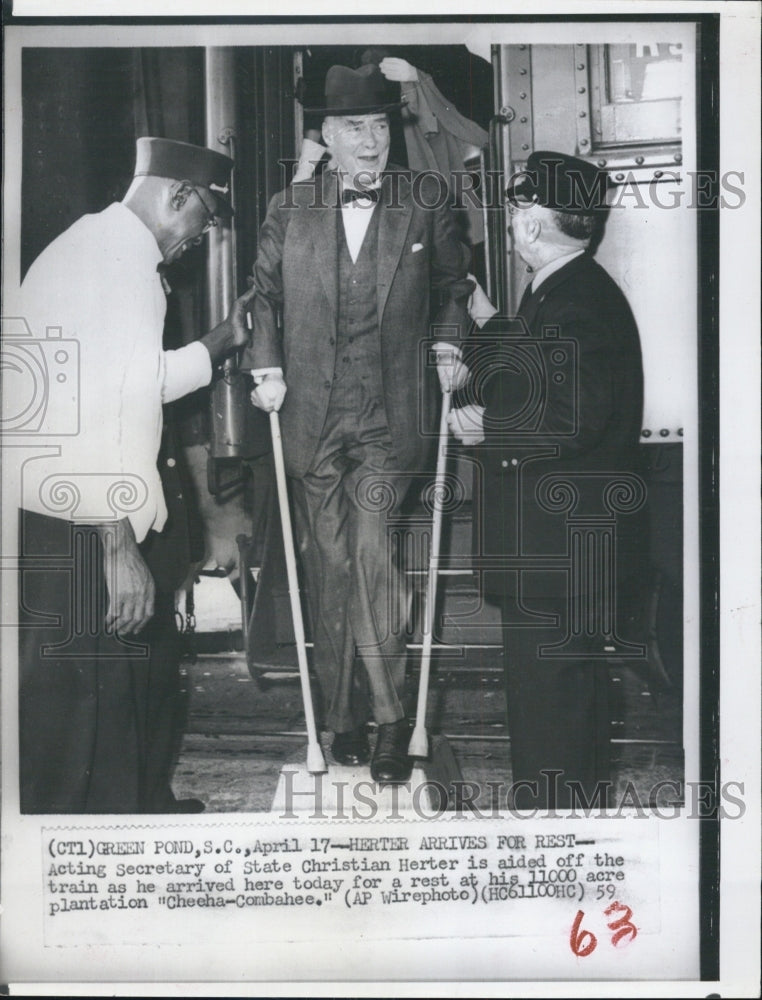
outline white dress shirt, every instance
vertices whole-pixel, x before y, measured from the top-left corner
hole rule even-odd
[[[66,379],[55,385],[60,374],[53,350],[45,345],[50,383],[46,393],[45,435],[34,443],[57,444],[61,454],[31,459],[25,463],[22,480],[22,504],[26,509],[83,523],[96,523],[129,516],[138,542],[153,528],[160,531],[168,516],[156,462],[162,433],[162,406],[210,382],[212,361],[205,346],[197,341],[173,352],[161,349],[166,300],[157,266],[163,259],[153,234],[130,209],[116,202],[100,213],[84,216],[46,248],[31,267],[21,287],[22,311],[36,341],[45,341],[47,328],[60,328],[62,339],[78,342],[78,372],[64,365]],[[78,410],[78,433],[57,436],[57,428],[70,428],[73,407]],[[77,352],[64,348],[64,354],[75,357]]]
[[[348,248],[352,261],[356,263],[375,208],[377,203],[367,198],[359,200],[353,200],[341,206],[342,221]]]

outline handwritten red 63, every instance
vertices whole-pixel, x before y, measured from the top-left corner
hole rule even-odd
[[[611,918],[616,914],[620,915],[608,920],[607,925],[614,933],[611,938],[612,947],[616,947],[622,942],[630,943],[637,936],[638,930],[631,920],[633,914],[630,907],[620,902],[615,901],[603,911],[605,916]],[[578,910],[571,928],[570,937],[570,948],[577,957],[588,957],[597,947],[597,936],[590,931],[581,927],[584,914],[583,910]]]

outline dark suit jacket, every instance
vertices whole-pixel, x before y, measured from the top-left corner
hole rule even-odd
[[[527,555],[556,561],[568,553],[567,529],[569,517],[613,518],[612,507],[622,509],[616,516],[617,566],[621,581],[633,574],[636,558],[643,551],[642,518],[636,517],[640,493],[638,445],[642,417],[643,377],[638,331],[628,303],[618,286],[587,252],[553,273],[523,304],[515,321],[493,318],[476,334],[470,356],[480,401],[485,405],[485,443],[479,450],[482,473],[481,499],[476,505],[478,546],[485,555]],[[537,569],[523,573],[519,590],[524,598],[557,596],[567,589],[564,573],[537,565]],[[519,578],[514,574],[502,581],[502,588],[514,593]],[[595,581],[576,581],[577,593],[596,585]]]
[[[337,335],[339,212],[337,175],[327,170],[321,177],[293,185],[272,199],[261,231],[253,276],[258,293],[252,308],[254,327],[252,342],[241,363],[244,370],[282,366],[288,390],[281,413],[286,471],[297,477],[306,473],[317,449],[328,408],[335,362]],[[450,209],[443,202],[436,179],[415,180],[416,175],[392,166],[385,172],[379,198],[378,270],[377,291],[385,408],[400,471],[420,468],[430,443],[420,431],[422,424],[436,427],[433,416],[438,398],[437,380],[422,348],[427,341],[459,341],[467,329],[466,303],[472,286],[466,277],[470,257],[467,247],[457,238]]]

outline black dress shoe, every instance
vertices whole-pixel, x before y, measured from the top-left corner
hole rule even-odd
[[[377,742],[371,765],[371,776],[378,784],[398,784],[406,782],[410,778],[413,763],[408,754],[408,747],[410,736],[410,728],[407,720],[403,719],[393,723],[379,725]]]
[[[337,763],[349,766],[356,766],[366,764],[370,758],[370,750],[366,727],[363,725],[352,730],[335,734],[331,747],[332,754]]]

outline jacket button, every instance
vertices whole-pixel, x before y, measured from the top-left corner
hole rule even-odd
[[[501,461],[501,465],[503,468],[507,468],[508,466],[508,461],[504,459],[504,460]]]
[[[174,468],[176,464],[176,460],[173,458],[168,458],[166,463],[168,467],[173,468]]]

